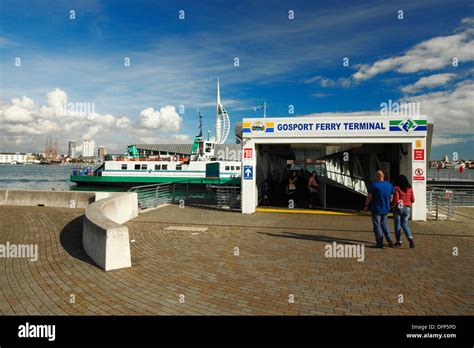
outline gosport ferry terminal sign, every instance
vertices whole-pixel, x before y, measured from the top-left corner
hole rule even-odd
[[[404,134],[425,135],[427,130],[427,123],[426,119],[413,119],[409,117],[402,119],[378,118],[370,115],[369,117],[359,118],[352,117],[348,118],[341,118],[337,117],[331,118],[306,117],[296,118],[250,119],[244,119],[242,130],[244,137],[265,136],[263,137],[286,136],[340,136],[369,135],[376,136],[378,135],[399,136]]]

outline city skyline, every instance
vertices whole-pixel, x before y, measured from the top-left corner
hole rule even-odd
[[[329,113],[345,115],[378,114],[384,102],[415,102],[435,125],[431,159],[439,159],[446,153],[468,159],[474,158],[473,120],[474,98],[474,20],[472,3],[464,1],[433,1],[428,4],[403,1],[394,4],[375,2],[354,2],[345,5],[322,1],[309,4],[302,1],[281,2],[269,8],[263,1],[251,2],[245,1],[230,5],[214,2],[202,4],[185,1],[179,6],[167,1],[151,4],[140,1],[132,8],[121,2],[57,2],[47,7],[35,2],[5,1],[0,25],[5,28],[0,39],[2,85],[0,103],[0,149],[34,152],[41,148],[47,136],[76,139],[80,145],[83,139],[98,138],[114,153],[122,153],[128,145],[138,143],[190,143],[198,131],[197,107],[204,115],[204,131],[211,130],[214,135],[216,82],[220,77],[222,102],[230,116],[231,126],[228,142],[234,142],[233,126],[243,118],[261,116],[254,108],[266,101],[268,116],[323,115]]]

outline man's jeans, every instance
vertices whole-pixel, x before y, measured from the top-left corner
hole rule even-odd
[[[401,228],[403,228],[405,234],[408,240],[412,239],[411,231],[408,224],[408,220],[410,215],[410,207],[408,207],[404,206],[402,209],[394,208],[394,223],[396,240],[397,242],[401,242]]]
[[[383,236],[384,234],[387,241],[391,241],[390,232],[388,226],[387,215],[389,214],[376,214],[372,213],[372,219],[374,232],[377,246],[382,248],[383,244]]]

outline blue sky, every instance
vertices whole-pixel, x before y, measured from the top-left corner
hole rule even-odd
[[[4,0],[1,4],[0,65],[1,82],[0,91],[0,150],[38,151],[49,135],[55,136],[64,151],[69,139],[91,138],[115,152],[122,151],[129,143],[146,142],[190,141],[197,131],[196,107],[205,114],[205,129],[214,129],[216,80],[220,77],[222,98],[233,123],[244,117],[260,116],[251,108],[267,99],[269,116],[288,116],[288,105],[294,105],[295,115],[330,113],[380,112],[380,104],[389,101],[420,101],[421,111],[436,123],[432,158],[439,158],[445,153],[458,152],[459,157],[474,159],[473,117],[474,83],[474,5],[471,1],[184,1],[13,1]],[[96,114],[85,117],[68,114],[57,115],[57,105],[64,101],[94,103]],[[452,56],[459,57],[459,66],[452,66]],[[185,20],[178,19],[180,9],[185,11]],[[130,58],[130,67],[124,67],[124,57]],[[343,57],[349,58],[349,67],[343,67]],[[290,10],[294,10],[294,20],[287,18]],[[69,19],[70,10],[74,10],[76,19]],[[398,19],[398,10],[403,10],[403,20]],[[15,66],[16,57],[21,58],[21,66]],[[239,58],[239,67],[234,66],[234,58]],[[184,105],[184,113],[179,113],[179,105]]]

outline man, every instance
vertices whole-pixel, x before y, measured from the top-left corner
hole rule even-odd
[[[366,199],[364,211],[368,211],[370,207],[376,243],[376,248],[383,248],[383,236],[384,234],[390,248],[393,246],[393,242],[390,236],[387,220],[387,216],[390,210],[391,202],[393,199],[395,192],[391,183],[384,181],[384,173],[380,170],[376,172],[376,180],[369,186],[367,199]]]

